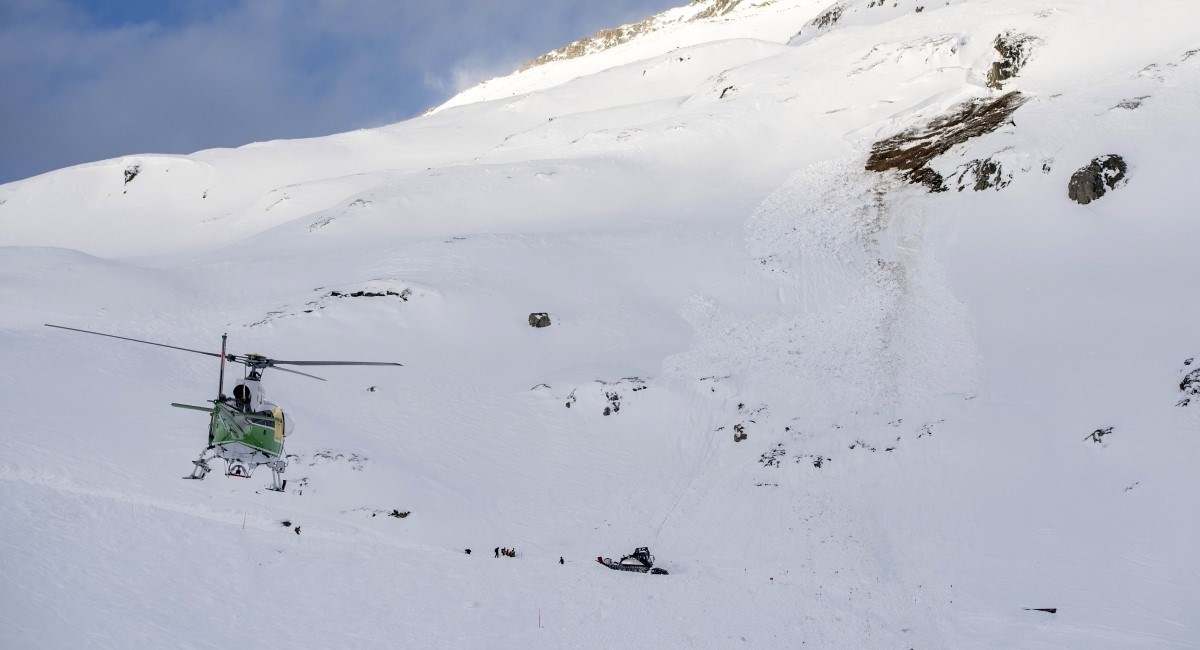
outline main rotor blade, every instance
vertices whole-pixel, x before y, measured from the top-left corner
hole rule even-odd
[[[403,366],[399,363],[389,362],[372,362],[350,361],[298,361],[268,360],[271,365],[276,366],[281,364],[303,366],[369,366]]]
[[[285,368],[274,368],[280,371],[287,372],[304,376],[316,379],[323,381],[327,381],[325,379],[309,374]]]
[[[214,407],[211,406],[207,407],[192,405],[171,402],[171,406],[183,409],[187,409],[211,413],[214,411]]]
[[[191,352],[219,358],[223,355],[222,354],[191,349],[159,343],[97,332],[93,331],[49,324],[43,324],[49,327],[91,334],[113,338],[163,347],[178,350]]]

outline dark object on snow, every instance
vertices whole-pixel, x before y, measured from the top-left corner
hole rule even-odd
[[[128,184],[137,177],[141,170],[140,169],[140,164],[128,165],[124,171],[124,185]]]
[[[1185,375],[1179,386],[1180,391],[1186,394],[1200,396],[1200,369],[1196,369]]]
[[[551,325],[551,321],[548,313],[540,312],[533,313],[530,313],[528,319],[529,325],[535,328],[543,328]]]
[[[500,555],[500,549],[501,548],[497,547],[494,550],[494,555],[497,559]]]
[[[402,512],[395,509],[389,513],[389,516],[397,518],[405,518],[410,515],[410,511],[404,511]]]
[[[1076,171],[1071,178],[1068,185],[1068,197],[1083,206],[1103,196],[1107,191],[1115,188],[1126,181],[1127,165],[1121,156],[1115,153],[1095,158],[1087,166]]]
[[[565,563],[564,559],[561,555],[559,561],[560,565],[566,564]]]
[[[301,528],[300,526],[296,526],[294,529],[295,534],[299,535],[301,530]]]
[[[1057,612],[1057,608],[1024,608],[1025,611],[1036,611],[1045,612],[1053,614]]]
[[[289,520],[285,520],[280,523],[284,527],[289,528],[292,526],[292,522]]]
[[[1108,428],[1098,429],[1094,431],[1088,436],[1084,438],[1085,441],[1090,439],[1093,443],[1102,443],[1102,437],[1109,435],[1113,432],[1113,427],[1106,427]]]
[[[472,549],[468,548],[464,550],[465,554],[470,555],[472,551],[470,550]]]
[[[667,571],[660,568],[653,568],[654,556],[649,553],[648,547],[638,547],[633,554],[622,557],[618,563],[609,558],[597,557],[597,562],[611,569],[615,570],[667,575]]]

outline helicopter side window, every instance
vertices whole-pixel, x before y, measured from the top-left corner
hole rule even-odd
[[[233,394],[236,400],[240,402],[244,402],[248,403],[250,400],[250,392],[245,384],[239,384],[234,389]]]

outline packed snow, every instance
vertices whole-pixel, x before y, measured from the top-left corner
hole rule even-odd
[[[5,414],[0,449],[0,647],[598,647],[1111,648],[1200,646],[1200,527],[1191,504],[1200,489],[1200,399],[1184,379],[1200,365],[1195,251],[1200,229],[1191,189],[1200,137],[1200,7],[1190,1],[875,0],[742,2],[712,18],[689,20],[705,3],[669,11],[636,39],[485,82],[422,117],[378,129],[175,156],[148,154],[86,164],[0,186],[0,409]],[[268,369],[264,383],[295,424],[285,493],[265,491],[270,472],[182,481],[205,443],[205,415],[168,406],[214,399],[219,364],[209,357],[42,327],[45,322],[215,352],[227,331],[231,352],[292,358],[403,362],[404,368],[322,367],[323,383]],[[1027,99],[1008,120],[929,161],[945,192],[864,168],[873,143],[931,123],[969,102],[1018,91]],[[1110,153],[1128,162],[1128,175],[1088,206],[1067,198],[1072,174]],[[1020,35],[1031,49],[1013,77],[988,85],[1001,33]],[[669,576],[609,571],[594,558],[625,555],[647,545]],[[551,326],[530,327],[532,312],[548,312]]]

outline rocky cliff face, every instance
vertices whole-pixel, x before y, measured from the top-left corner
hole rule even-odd
[[[734,11],[745,0],[693,0],[685,10],[660,13],[639,22],[601,30],[589,37],[575,41],[565,46],[542,55],[522,65],[518,71],[524,71],[554,61],[573,59],[585,55],[606,50],[628,42],[643,35],[657,31],[667,26],[678,23],[718,19]],[[771,4],[774,0],[756,3],[760,6]]]

